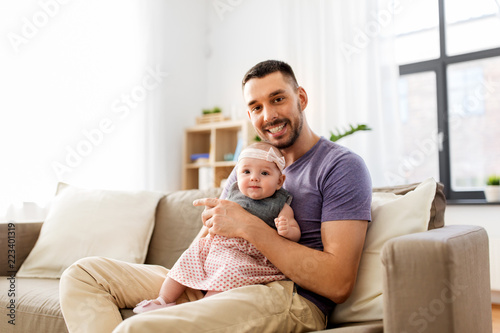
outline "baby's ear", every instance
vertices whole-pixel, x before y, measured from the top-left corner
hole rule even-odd
[[[277,189],[280,189],[283,185],[286,178],[287,177],[283,174],[281,174],[278,180]]]

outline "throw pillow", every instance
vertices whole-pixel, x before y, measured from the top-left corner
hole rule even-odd
[[[156,207],[163,194],[155,192],[142,191],[134,192],[84,189],[60,183],[55,197],[51,205],[49,213],[41,229],[40,235],[34,247],[17,273],[17,277],[59,278],[67,267],[79,259],[90,256],[103,256],[134,263],[144,263],[150,238],[153,231]]]
[[[444,219],[446,204],[446,199],[444,191],[444,185],[438,182],[436,187],[436,191],[433,202],[432,201],[430,220],[429,218],[428,230],[440,228],[444,226]],[[392,193],[400,195],[403,195],[415,189],[420,183],[412,183],[414,184],[399,185],[395,186],[381,187],[373,188],[373,192],[381,192]]]
[[[432,204],[436,191],[436,181],[430,178],[420,184],[413,190],[401,196],[393,193],[375,192],[372,197],[372,220],[369,224],[364,247],[358,271],[357,281],[351,295],[346,302],[337,305],[330,319],[334,323],[362,322],[374,320],[381,320],[383,316],[383,305],[382,292],[383,288],[382,267],[380,256],[382,248],[386,241],[392,238],[412,233],[423,232],[427,230],[431,212]]]

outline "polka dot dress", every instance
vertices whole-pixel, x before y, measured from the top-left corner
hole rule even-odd
[[[247,285],[268,283],[274,281],[286,279],[284,275],[264,256],[249,242],[241,238],[229,238],[218,235],[212,236],[208,235],[189,247],[179,259],[169,273],[168,276],[181,284],[194,289],[202,290],[223,291]]]

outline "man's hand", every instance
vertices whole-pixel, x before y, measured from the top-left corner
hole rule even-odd
[[[196,199],[193,203],[194,206],[206,206],[202,214],[202,221],[204,226],[207,227],[210,234],[216,234],[228,237],[243,237],[245,227],[253,216],[245,210],[238,204],[234,202],[226,200],[213,198]]]

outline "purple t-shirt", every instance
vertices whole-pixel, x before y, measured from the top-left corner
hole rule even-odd
[[[319,141],[305,154],[283,171],[286,176],[284,188],[292,194],[294,198],[291,204],[295,217],[301,229],[301,235],[300,244],[319,250],[323,250],[321,235],[321,223],[326,221],[345,220],[371,220],[371,179],[367,168],[362,158],[344,147],[321,137]],[[334,307],[335,303],[328,299],[297,286],[298,293],[313,302],[324,313],[328,315]],[[234,169],[228,180],[228,186],[236,180],[236,174]],[[310,267],[314,270],[315,264],[311,262]],[[225,189],[220,198],[225,198]]]

